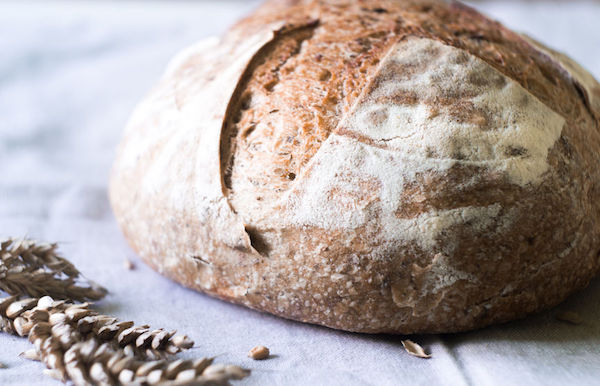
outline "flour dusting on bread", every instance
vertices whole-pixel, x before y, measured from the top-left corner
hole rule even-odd
[[[449,169],[459,164],[484,168],[506,175],[508,182],[522,186],[539,183],[548,168],[547,154],[559,137],[565,120],[512,80],[507,78],[484,62],[463,51],[429,39],[411,38],[398,43],[383,61],[370,86],[353,110],[340,124],[339,130],[324,143],[296,188],[287,198],[290,216],[295,224],[316,226],[326,229],[356,229],[372,223],[382,241],[415,240],[423,249],[432,250],[440,233],[457,224],[468,224],[476,232],[487,232],[495,224],[501,208],[497,203],[481,207],[465,207],[428,211],[414,218],[404,218],[396,214],[402,209],[406,186],[418,183],[418,177],[424,174],[447,174]]]
[[[486,166],[506,172],[511,182],[522,186],[531,183],[537,183],[548,168],[547,159],[548,152],[560,136],[565,120],[516,83],[473,55],[433,40],[421,38],[410,38],[399,43],[384,60],[370,93],[359,103],[355,112],[342,123],[349,131],[356,132],[377,142],[384,142],[390,150],[401,152],[412,162],[403,166],[404,169],[438,169],[437,164],[449,160],[456,162]],[[375,112],[384,118],[373,118]]]

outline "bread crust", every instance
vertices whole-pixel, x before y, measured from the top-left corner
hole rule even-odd
[[[221,38],[199,43],[176,58],[155,90],[136,109],[126,129],[111,176],[110,197],[116,217],[129,243],[152,268],[180,283],[219,298],[292,319],[356,332],[409,334],[462,331],[511,320],[554,305],[589,282],[600,270],[600,86],[586,71],[565,56],[510,31],[462,4],[433,1],[289,1],[269,1]]]

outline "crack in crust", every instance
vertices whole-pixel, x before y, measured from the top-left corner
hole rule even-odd
[[[257,69],[274,53],[278,53],[279,43],[283,41],[292,41],[296,44],[291,45],[290,50],[268,75],[270,75],[269,83],[264,87],[269,90],[277,83],[279,71],[291,57],[297,54],[303,41],[309,39],[312,35],[319,22],[318,20],[311,20],[300,25],[287,24],[274,33],[274,38],[256,52],[243,73],[229,102],[223,122],[223,128],[221,132],[220,147],[220,163],[224,195],[228,194],[232,188],[231,178],[236,148],[236,140],[239,133],[239,124],[243,111],[249,108],[251,94],[245,92]],[[253,129],[248,128],[242,133],[245,138]]]
[[[246,221],[256,221],[260,212],[267,208],[292,186],[309,161],[318,151],[321,145],[334,130],[345,113],[349,111],[381,59],[396,40],[395,35],[386,22],[375,28],[367,28],[357,20],[352,20],[349,25],[337,29],[335,25],[322,22],[310,30],[310,34],[299,32],[278,39],[272,46],[267,57],[252,69],[247,70],[252,79],[244,85],[237,116],[232,116],[225,126],[229,140],[222,141],[222,150],[229,142],[230,156],[226,169],[224,181],[232,208]],[[336,33],[346,33],[348,38],[343,41],[335,42]]]
[[[266,74],[269,78],[264,86],[266,90],[271,91],[279,79],[279,72],[291,57],[298,54],[303,41],[311,38],[315,29],[320,21],[312,20],[300,25],[287,24],[274,33],[274,38],[258,50],[244,71],[236,88],[229,102],[223,123],[223,128],[221,132],[220,151],[221,170],[224,192],[226,196],[232,189],[231,175],[236,151],[236,139],[240,132],[240,122],[243,111],[249,109],[252,95],[246,90],[254,78],[259,68],[274,54],[282,55],[281,60]],[[246,130],[242,132],[242,137],[247,137],[255,128],[246,126]],[[281,42],[293,43],[282,49]]]

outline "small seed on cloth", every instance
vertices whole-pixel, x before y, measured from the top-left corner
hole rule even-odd
[[[402,344],[406,351],[411,355],[421,358],[431,358],[431,355],[425,353],[424,349],[421,346],[414,342],[410,340],[402,340]]]
[[[579,314],[575,312],[571,311],[564,311],[556,315],[556,319],[572,324],[576,325],[580,324],[584,321],[583,320]]]
[[[123,263],[124,267],[128,270],[134,270],[135,268],[135,266],[133,262],[128,259],[125,259]]]
[[[249,357],[255,360],[261,360],[265,359],[269,357],[270,353],[269,349],[264,346],[260,345],[251,349],[248,354]]]

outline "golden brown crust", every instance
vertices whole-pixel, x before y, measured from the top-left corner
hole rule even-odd
[[[517,82],[543,102],[563,116],[574,118],[578,116],[581,99],[576,90],[577,86],[557,64],[542,53],[535,50],[519,36],[460,3],[443,4],[433,1],[384,1],[350,2],[308,1],[289,2],[284,6],[278,1],[267,2],[254,16],[240,23],[235,29],[246,30],[250,26],[276,20],[286,20],[286,31],[279,31],[273,41],[257,56],[259,64],[251,64],[246,70],[245,78],[233,100],[239,100],[233,107],[225,124],[221,152],[225,183],[232,207],[248,221],[286,191],[337,125],[341,117],[347,113],[371,77],[381,59],[393,44],[409,36],[428,37],[465,50],[482,59]],[[474,112],[467,102],[460,109],[462,119],[485,121],[486,111]],[[457,99],[458,95],[439,96],[431,101],[431,105],[446,104],[448,99]],[[264,167],[254,167],[257,162]]]
[[[401,333],[461,331],[509,320],[557,303],[596,275],[600,262],[600,167],[599,84],[572,63],[459,3],[432,1],[323,1],[270,1],[232,28],[221,41],[200,46],[178,59],[152,96],[138,108],[127,129],[111,178],[111,201],[117,218],[132,247],[154,268],[185,285],[227,300],[293,319],[352,331]]]

